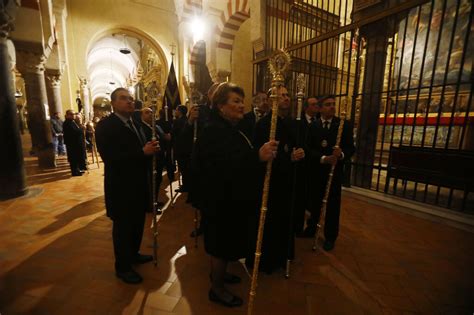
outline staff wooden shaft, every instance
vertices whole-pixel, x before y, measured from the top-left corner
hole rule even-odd
[[[294,220],[296,203],[297,189],[297,184],[298,170],[301,162],[294,162],[293,185],[289,221],[289,231],[287,247],[287,258],[285,276],[287,279],[290,277],[291,259],[290,259],[292,252],[292,246],[294,235]],[[302,90],[303,88],[301,86],[297,94],[297,104],[298,102],[296,121],[296,147],[299,148],[301,144],[300,142],[301,124],[302,107],[303,99],[304,95]]]
[[[95,130],[92,124],[91,127],[91,133],[92,151],[92,155],[93,157],[95,154],[96,159],[97,167],[100,168],[99,157],[96,144],[95,134]]]
[[[195,208],[194,227],[195,228],[194,233],[195,244],[195,248],[198,248],[198,228],[199,230],[198,221],[198,212],[197,208]],[[197,139],[198,129],[198,123],[197,118],[194,122],[193,127],[193,148],[195,147]]]
[[[322,202],[322,205],[318,222],[316,226],[316,230],[315,237],[313,241],[313,245],[312,249],[314,252],[317,248],[318,239],[321,237],[322,230],[322,225],[325,220],[327,205],[330,193],[335,168],[337,164],[331,166],[329,174],[325,192]],[[336,140],[336,144],[334,148],[339,148],[340,143],[342,135],[344,125],[344,121],[343,117],[341,117]]]
[[[256,294],[258,275],[264,231],[265,222],[268,203],[270,185],[270,181],[272,170],[272,160],[267,162],[263,188],[262,200],[260,212],[259,224],[257,236],[256,248],[254,264],[252,273],[252,277],[247,314],[251,315],[253,311],[253,307]],[[291,59],[288,53],[283,50],[279,50],[271,59],[269,63],[269,69],[272,74],[272,92],[270,97],[272,101],[272,108],[269,141],[274,141],[277,127],[278,109],[278,90],[284,83],[284,78],[283,73],[288,69]]]
[[[260,212],[259,225],[257,237],[256,249],[253,269],[251,286],[249,296],[248,311],[248,315],[251,315],[253,310],[253,305],[256,294],[257,283],[261,252],[267,208],[270,185],[270,181],[272,170],[272,160],[267,162],[263,189],[262,202]],[[278,103],[277,88],[273,86],[271,98],[273,102],[272,107],[270,134],[269,141],[275,140],[278,112]]]
[[[156,157],[154,153],[152,156],[152,185],[151,190],[152,190],[153,222],[153,251],[154,265],[157,266],[157,250],[158,244],[157,239],[158,233],[157,222],[158,206],[156,192],[156,182],[157,168]],[[156,136],[156,123],[155,119],[156,115],[156,100],[154,100],[152,104],[152,118],[151,122],[152,132],[152,141],[156,141],[157,137]]]

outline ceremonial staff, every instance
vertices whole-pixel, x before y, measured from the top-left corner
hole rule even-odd
[[[96,157],[97,167],[100,168],[99,156],[96,143],[95,133],[95,129],[93,129],[92,132],[92,138],[93,150]]]
[[[196,207],[195,209],[195,215],[194,219],[195,235],[194,234],[195,242],[195,248],[199,247],[198,246],[198,235],[199,237],[198,228],[198,211]],[[195,147],[197,139],[198,129],[198,119],[195,119],[193,125],[193,152]],[[192,94],[191,100],[193,104],[193,106],[197,106],[196,102],[197,98]],[[195,90],[194,86],[192,89]]]
[[[264,229],[267,207],[270,185],[270,181],[272,169],[272,160],[267,162],[266,171],[263,188],[263,192],[260,213],[259,225],[257,237],[255,257],[250,291],[249,294],[248,315],[252,315],[254,301],[256,294],[257,282],[261,251]],[[278,112],[278,96],[277,92],[279,87],[283,86],[284,82],[284,76],[283,74],[290,64],[290,56],[284,50],[280,50],[269,60],[269,69],[272,75],[272,92],[270,97],[272,101],[272,106],[271,121],[269,141],[274,141],[276,132]]]
[[[98,169],[99,167],[100,169],[99,158],[99,157],[96,144],[95,133],[94,123],[91,121],[89,121],[88,125],[89,125],[91,133],[92,155],[92,163],[94,163],[94,154],[95,156]]]
[[[172,153],[172,151],[171,140],[169,141],[170,145],[170,149],[169,152],[167,152],[165,152],[165,163],[170,186],[170,195],[171,201],[170,203],[173,208],[173,201],[174,197],[173,194],[173,188],[172,186],[174,174],[169,175],[168,170],[168,159],[169,157],[171,163],[173,158]],[[168,108],[169,110],[166,94],[166,87],[165,90],[165,95],[164,100],[165,104],[164,108],[165,112],[165,121],[167,122],[169,121]],[[170,135],[171,133],[171,122],[170,124]],[[169,156],[168,157],[168,153],[171,155]]]
[[[322,203],[319,219],[316,228],[315,238],[314,238],[312,250],[315,251],[317,247],[317,243],[323,230],[321,225],[325,222],[326,211],[327,207],[327,202],[329,197],[334,173],[337,162],[332,165],[329,173],[328,180],[326,187],[325,193],[323,198]],[[345,103],[344,109],[341,113],[340,121],[337,134],[336,143],[333,149],[339,148],[340,143],[344,125],[345,121],[346,112]]]
[[[88,175],[89,173],[89,164],[87,148],[86,135],[87,135],[85,122],[84,124],[83,122],[85,121],[85,114],[81,112],[79,112],[79,120],[77,123],[80,129],[81,128],[82,129],[83,137],[83,147],[85,151],[85,165]]]
[[[294,217],[296,200],[297,192],[297,172],[299,168],[300,162],[295,162],[293,177],[293,182],[292,201],[290,211],[289,224],[289,228],[287,256],[286,268],[285,277],[288,279],[290,276],[290,266],[291,260],[290,260],[292,248],[293,239],[294,235]],[[305,84],[305,78],[304,74],[299,74],[297,78],[297,104],[296,127],[296,148],[301,146],[300,140],[301,120],[302,106],[304,94]]]
[[[174,194],[172,183],[174,179],[175,171],[174,166],[175,168],[174,153],[173,144],[174,140],[174,136],[172,133],[173,128],[172,127],[174,122],[173,119],[173,115],[171,115],[170,133],[172,138],[170,141],[170,162],[172,163],[173,167],[173,173],[172,175],[168,174],[168,167],[167,169],[167,173],[170,184],[170,187],[171,207],[174,207],[174,199],[173,192]],[[175,50],[176,45],[174,43],[170,45],[171,47],[171,52],[172,64],[174,64],[174,60]],[[165,97],[166,103],[166,117],[166,121],[168,121],[168,107],[166,97]],[[172,110],[174,110],[173,106],[175,105],[173,103],[172,105]],[[165,88],[165,96],[166,96],[166,86]]]
[[[156,197],[156,180],[157,170],[156,155],[152,155],[152,185],[151,190],[152,190],[153,224],[153,251],[154,265],[157,266],[157,249],[158,245],[157,241],[158,231],[157,225],[158,205]],[[152,112],[152,118],[151,122],[152,132],[152,141],[157,141],[156,130],[156,125],[155,118],[156,120],[157,99],[153,97],[151,106]]]

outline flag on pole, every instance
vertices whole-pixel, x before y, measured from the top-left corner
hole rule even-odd
[[[164,107],[166,103],[167,104],[170,117],[172,112],[177,106],[181,104],[180,95],[173,63],[172,61],[171,65],[166,85],[165,96],[164,95],[163,105]]]

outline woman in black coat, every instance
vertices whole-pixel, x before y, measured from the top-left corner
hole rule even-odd
[[[211,257],[211,288],[209,292],[209,300],[231,307],[243,305],[242,299],[232,294],[224,287],[224,283],[236,283],[241,281],[239,277],[226,273],[227,263],[246,256],[248,252],[249,238],[248,224],[250,219],[257,211],[257,176],[261,161],[268,161],[272,159],[277,147],[276,142],[266,143],[259,148],[254,148],[250,140],[238,127],[238,123],[244,116],[244,92],[241,88],[231,83],[223,83],[217,89],[212,98],[213,107],[209,123],[202,131],[198,137],[193,155],[192,166],[198,189],[194,202],[197,207],[202,210],[202,214],[205,218],[204,233],[205,250]]]

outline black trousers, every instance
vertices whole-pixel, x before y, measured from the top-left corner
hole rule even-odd
[[[69,162],[71,171],[71,173],[73,176],[76,175],[80,175],[80,173],[79,164],[76,162],[74,161],[72,162],[73,161]]]
[[[177,159],[179,170],[181,174],[182,178],[182,185],[184,189],[188,189],[189,187],[189,159]]]
[[[341,198],[341,180],[333,180],[326,209],[326,215],[324,225],[324,233],[326,241],[336,241],[338,236]],[[307,223],[307,228],[311,230],[315,229],[320,217],[322,202],[326,190],[327,176],[326,181],[322,180],[319,188],[311,200],[309,205],[311,216]]]
[[[82,169],[83,171],[87,170],[87,156],[85,150],[77,149],[78,148],[73,148],[69,147],[71,148],[66,148],[67,150],[67,155],[71,170],[72,175],[76,175],[81,173],[80,172]]]
[[[305,219],[305,212],[308,207],[308,203],[306,198],[304,197],[306,196],[301,196],[301,198],[299,198],[295,201],[294,220],[294,231],[295,233],[299,233],[303,231]]]
[[[174,180],[174,176],[175,168],[171,161],[166,161],[166,163],[162,163],[161,161],[157,163],[156,184],[156,194],[158,194],[159,190],[160,187],[163,180],[163,171],[166,167],[166,172],[169,180],[172,181]]]
[[[138,255],[143,235],[145,218],[145,211],[123,218],[117,218],[113,220],[113,229],[112,233],[115,257],[115,269],[119,272],[125,272],[131,270],[134,259]]]

